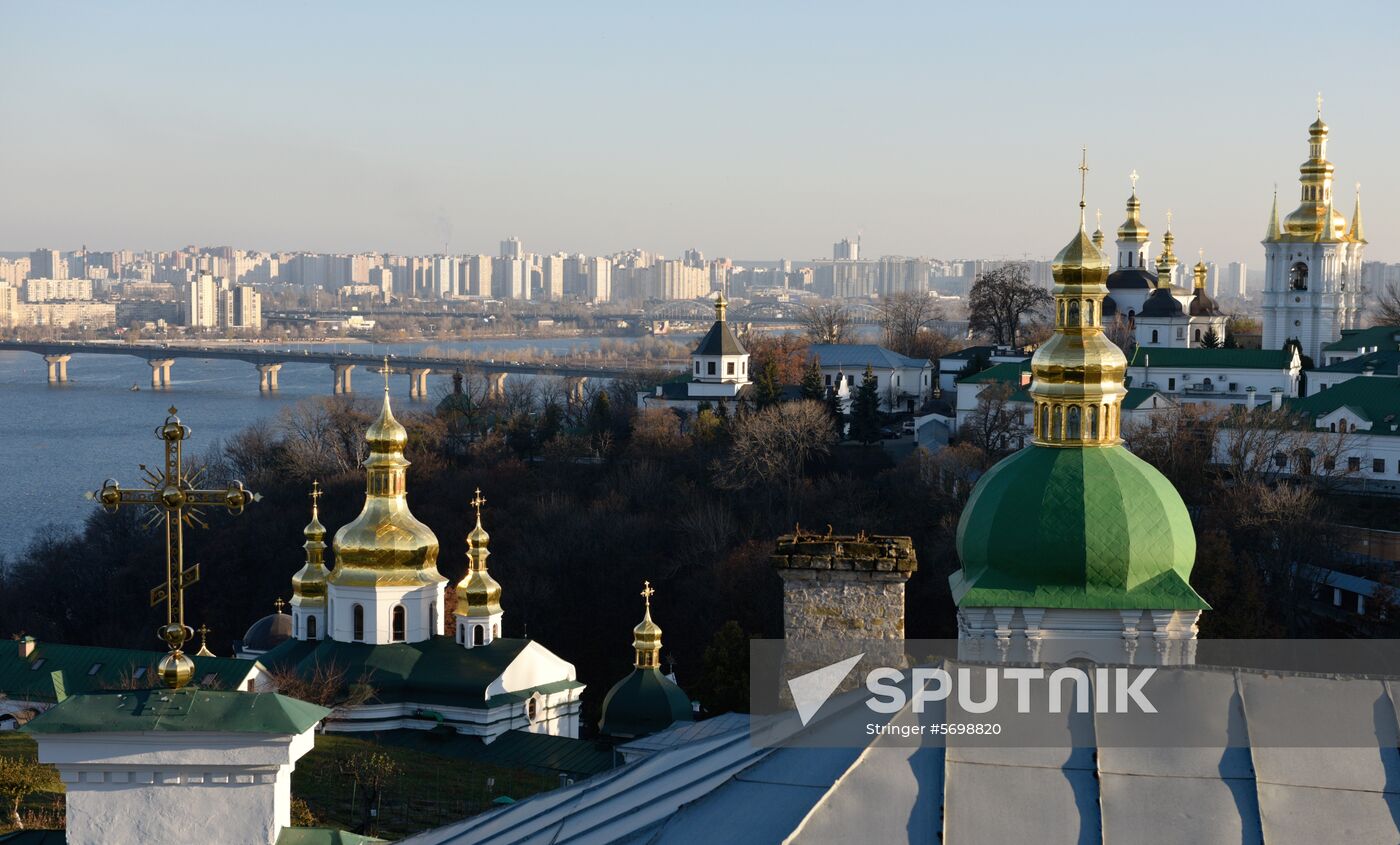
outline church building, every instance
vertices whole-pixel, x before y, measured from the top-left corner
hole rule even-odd
[[[446,579],[437,570],[438,541],[432,530],[415,518],[407,506],[405,428],[393,417],[386,385],[382,411],[365,436],[369,446],[365,505],[358,518],[338,530],[333,539],[334,567],[328,570],[323,560],[325,527],[319,522],[314,489],[312,517],[305,530],[306,564],[292,577],[292,638],[269,650],[261,659],[274,673],[289,668],[307,679],[334,670],[349,685],[364,681],[373,691],[365,701],[344,707],[325,726],[332,731],[428,730],[442,725],[489,742],[507,730],[571,737],[578,737],[581,685],[573,666],[534,641],[502,636],[501,586],[486,572],[489,536],[482,526],[480,492],[473,500],[477,522],[468,537],[469,570],[456,588],[456,609],[451,621],[445,617]]]
[[[713,406],[721,402],[734,402],[751,389],[748,367],[750,355],[726,321],[727,300],[721,291],[715,301],[716,320],[692,353],[689,380],[670,382],[656,386],[654,391],[637,393],[637,408],[666,407],[695,413],[703,403]]]
[[[1309,157],[1300,167],[1300,204],[1280,222],[1276,191],[1264,241],[1265,263],[1263,349],[1281,349],[1290,339],[1299,341],[1303,354],[1322,366],[1326,345],[1339,339],[1344,331],[1361,328],[1362,304],[1361,268],[1366,241],[1362,219],[1358,184],[1350,226],[1334,204],[1334,166],[1326,157],[1329,128],[1322,120],[1320,96],[1317,119],[1309,127]]]

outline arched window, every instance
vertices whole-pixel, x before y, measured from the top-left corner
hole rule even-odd
[[[1040,436],[1044,439],[1050,438],[1050,416],[1049,405],[1046,404],[1041,406],[1040,423]]]
[[[1069,318],[1068,325],[1074,327],[1080,325],[1080,307],[1078,301],[1073,301],[1069,303]]]
[[[406,612],[404,606],[400,605],[393,608],[391,614],[391,640],[395,642],[401,642],[406,640]]]
[[[1296,291],[1306,291],[1308,282],[1308,267],[1306,263],[1302,262],[1298,262],[1292,265],[1289,278],[1290,288]]]
[[[538,703],[536,698],[530,698],[526,704],[526,712],[527,718],[532,724],[538,719]]]
[[[1052,440],[1057,440],[1061,439],[1061,408],[1055,405],[1052,412],[1052,424],[1050,438]]]
[[[480,625],[475,625],[473,628],[473,645],[479,646],[484,644],[484,626]]]
[[[700,363],[698,360],[694,362],[694,374],[699,376],[700,372]]]
[[[492,634],[493,638],[500,638],[500,629],[499,624],[494,624],[492,627]]]
[[[1158,343],[1159,337],[1158,330],[1153,329],[1151,333],[1151,343]]]
[[[1201,339],[1201,332],[1199,328],[1194,330],[1194,335],[1193,340],[1198,343]]]
[[[1066,412],[1066,424],[1065,439],[1070,440],[1078,440],[1080,437],[1080,408],[1077,406],[1070,406]]]
[[[1089,416],[1089,435],[1090,439],[1097,440],[1099,437],[1099,415],[1097,406],[1090,406],[1088,410]]]
[[[1093,301],[1086,301],[1085,306],[1085,324],[1091,326],[1095,325],[1095,306]]]
[[[365,637],[364,618],[364,607],[358,603],[352,606],[352,640],[358,642],[363,642]]]
[[[306,633],[307,639],[312,640],[318,639],[317,632],[316,616],[309,616],[306,620]]]

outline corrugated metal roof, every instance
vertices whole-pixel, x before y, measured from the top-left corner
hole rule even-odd
[[[823,366],[833,366],[863,370],[868,365],[877,368],[914,368],[933,367],[929,360],[908,357],[875,344],[813,344],[808,347],[809,355],[817,357]]]
[[[20,657],[18,643],[8,643],[0,648],[0,692],[12,700],[48,702],[56,701],[53,673],[60,672],[65,693],[71,695],[115,689],[136,689],[159,687],[160,681],[155,668],[166,653],[140,650],[64,644],[38,641],[29,657]],[[190,655],[195,664],[194,683],[209,688],[236,689],[257,667],[257,661],[234,658],[202,657]]]
[[[1286,350],[1143,347],[1139,346],[1135,351],[1129,366],[1134,367],[1152,366],[1208,369],[1219,368],[1282,370],[1291,366],[1293,352]]]

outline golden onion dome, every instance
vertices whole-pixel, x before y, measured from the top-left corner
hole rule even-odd
[[[1117,231],[1118,239],[1123,241],[1138,242],[1146,242],[1149,238],[1149,231],[1141,219],[1141,204],[1134,189],[1127,202],[1127,218]]]
[[[312,506],[311,520],[305,527],[303,532],[305,539],[303,546],[306,552],[306,560],[304,566],[293,575],[292,582],[293,604],[298,605],[312,603],[319,604],[325,601],[327,579],[329,573],[324,564],[325,537],[327,530],[318,517],[318,500],[322,494],[317,480],[311,492]]]
[[[381,413],[365,435],[371,451],[363,463],[367,478],[365,503],[357,519],[337,530],[333,543],[337,563],[329,578],[330,585],[349,586],[414,585],[446,582],[435,566],[440,544],[433,532],[413,516],[406,501],[406,469],[410,464],[402,455],[407,438],[405,428],[393,417],[387,387]]]
[[[1309,126],[1309,157],[1300,167],[1300,204],[1283,219],[1280,239],[1295,241],[1345,241],[1348,236],[1346,219],[1334,208],[1332,195],[1334,166],[1326,157],[1326,147],[1329,130],[1321,118],[1319,101],[1319,112],[1317,120]]]
[[[641,594],[645,601],[644,619],[633,630],[634,639],[633,644],[636,656],[635,664],[636,668],[655,668],[659,666],[659,653],[661,649],[662,630],[652,619],[650,613],[650,599],[655,591],[646,580]]]
[[[476,509],[476,524],[467,537],[468,571],[456,586],[457,602],[456,616],[478,618],[501,613],[502,586],[488,573],[486,562],[490,554],[488,547],[490,536],[482,526],[481,509],[485,502],[478,487],[471,503]]]

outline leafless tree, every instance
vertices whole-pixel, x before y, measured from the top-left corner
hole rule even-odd
[[[943,319],[943,314],[937,303],[926,294],[913,292],[898,292],[883,298],[878,306],[878,310],[884,345],[895,352],[912,357],[927,357],[924,353],[922,338],[930,323]]]
[[[1370,309],[1373,325],[1386,326],[1400,326],[1400,286],[1395,282],[1389,282],[1376,292],[1374,301]]]
[[[1023,323],[1029,318],[1037,317],[1050,305],[1052,298],[1049,292],[1031,282],[1027,265],[1013,261],[978,275],[969,294],[969,320],[972,331],[986,335],[997,345],[1015,345],[1020,337]]]
[[[360,832],[369,835],[374,835],[379,806],[384,793],[397,779],[401,771],[398,763],[386,753],[381,751],[359,751],[342,758],[339,762],[339,771],[354,783],[356,790],[361,793],[364,802],[361,819]]]
[[[808,341],[815,344],[839,344],[848,342],[852,332],[852,318],[849,309],[840,303],[810,305],[801,313],[800,320]]]
[[[1131,357],[1135,343],[1133,328],[1121,314],[1114,316],[1113,320],[1104,326],[1104,332],[1108,339],[1121,349],[1127,356]]]
[[[346,667],[332,661],[324,664],[316,663],[306,675],[291,667],[283,667],[268,673],[271,688],[284,695],[332,709],[331,719],[343,718],[347,709],[363,704],[374,698],[376,692],[368,675],[363,674],[353,681],[349,681]]]
[[[1016,389],[1009,383],[991,383],[979,392],[976,410],[968,416],[959,431],[959,437],[996,459],[1020,448],[1031,430],[1024,420],[1029,410],[1025,403],[1015,403],[1010,400]]]
[[[327,478],[354,471],[365,455],[364,432],[371,421],[368,414],[356,408],[352,400],[343,397],[323,398],[300,402],[283,410],[280,423],[287,467],[291,476],[298,479]]]
[[[828,454],[837,440],[832,418],[821,402],[804,400],[774,405],[736,420],[732,449],[726,459],[717,465],[718,485],[731,489],[757,488],[771,495],[775,490],[784,496],[787,523],[796,518],[795,507],[804,469],[810,459]]]

